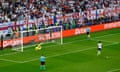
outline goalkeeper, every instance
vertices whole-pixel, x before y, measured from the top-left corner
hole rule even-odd
[[[41,43],[39,44],[35,47],[35,51],[41,50],[42,49],[41,45],[43,44]]]

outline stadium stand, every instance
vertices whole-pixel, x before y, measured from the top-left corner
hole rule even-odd
[[[17,26],[19,31],[26,30],[27,30],[25,27],[27,26],[23,26],[23,29],[20,28],[21,24],[19,25],[17,21],[21,21],[25,20],[27,22],[23,23],[30,27],[30,29],[34,29],[37,28],[37,24],[39,29],[40,28],[56,25],[62,25],[64,29],[64,30],[71,29],[84,26],[88,26],[98,24],[110,22],[118,21],[120,17],[118,16],[120,15],[119,13],[118,0],[0,0],[0,24],[5,23],[14,22],[14,26],[16,27]],[[16,28],[9,26],[14,31],[16,31]],[[29,21],[31,21],[32,19],[32,23],[30,25]],[[1,31],[4,28],[0,28]],[[60,18],[61,17],[63,18]],[[9,28],[8,29],[9,31]]]
[[[108,23],[118,21],[120,20],[120,1],[116,0],[0,0],[0,38],[3,34],[3,40],[11,40],[11,41],[15,39],[21,38],[21,33],[20,31],[27,31],[22,37],[29,37],[38,34],[37,30],[42,28],[46,28],[50,26],[62,26],[62,29],[68,31],[71,29],[72,30],[76,28],[78,28],[95,25]],[[54,30],[51,32],[56,32],[61,30],[59,29],[53,29]],[[42,31],[45,32],[49,32],[49,30],[45,30],[47,31]],[[30,31],[30,30],[34,30],[35,31]],[[34,41],[32,40],[31,40],[32,42]],[[0,41],[2,41],[1,39]]]
[[[19,20],[23,20],[27,18],[25,17],[29,17],[29,19],[39,18],[45,16],[47,17],[50,16],[57,14],[58,15],[62,15],[75,12],[79,12],[83,11],[82,12],[87,10],[91,10],[100,9],[107,8],[109,7],[117,4],[117,0],[113,1],[115,0],[1,0],[0,5],[0,22],[6,22],[15,21],[16,19]]]

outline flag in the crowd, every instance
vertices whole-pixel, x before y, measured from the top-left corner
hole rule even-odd
[[[72,28],[75,28],[75,24],[76,25],[74,20],[72,20]]]
[[[34,1],[35,0],[30,0],[30,3],[33,3]]]
[[[17,31],[17,22],[15,20],[14,25],[14,31]]]
[[[29,27],[30,30],[34,29],[32,28],[32,24],[30,24]]]
[[[57,17],[55,16],[54,16],[53,21],[54,25],[57,21]]]
[[[36,25],[34,24],[32,24],[33,29],[36,30]]]
[[[42,19],[42,23],[44,26],[44,21]]]
[[[8,27],[8,33],[12,33],[12,31],[11,27]]]
[[[22,27],[23,32],[25,30],[27,30],[27,26],[24,24]]]
[[[26,24],[27,30],[29,30],[28,23],[29,22],[27,18],[26,20]]]
[[[98,18],[98,10],[96,8],[96,18]]]
[[[17,32],[21,31],[20,28],[20,26],[17,27]]]
[[[118,0],[115,0],[115,3],[118,4]],[[119,1],[120,1],[120,0],[119,0]]]
[[[35,23],[36,29],[39,29],[38,24],[38,19],[35,19]]]
[[[22,26],[20,26],[20,31],[24,31],[24,27]]]
[[[43,19],[42,22],[42,27],[46,28],[44,21]]]

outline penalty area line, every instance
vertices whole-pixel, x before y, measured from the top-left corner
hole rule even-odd
[[[1,61],[5,61],[15,63],[23,63],[21,61],[17,61],[8,59],[2,58],[1,60],[0,58]]]

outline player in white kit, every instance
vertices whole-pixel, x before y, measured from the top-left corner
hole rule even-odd
[[[100,41],[99,40],[97,46],[98,44],[98,50],[97,55],[98,57],[101,53],[102,46],[102,42]]]

